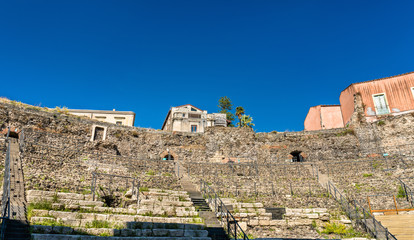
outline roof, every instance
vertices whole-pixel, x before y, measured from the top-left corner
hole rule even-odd
[[[167,114],[167,115],[164,121],[161,129],[163,129],[171,112],[171,109],[174,107],[171,107]],[[176,106],[175,108],[183,107],[186,106],[190,106],[201,111],[204,111],[198,108],[193,105],[189,104],[185,104],[185,105]]]
[[[319,106],[322,107],[331,107],[342,106],[339,104],[320,104],[322,105],[310,106],[312,107],[310,108]]]
[[[131,114],[135,116],[135,113],[131,111],[118,111],[100,110],[94,110],[76,109],[68,109],[68,112],[88,113],[94,113],[111,114],[120,114],[131,115]]]
[[[190,104],[186,104],[184,105],[176,106],[175,108],[183,107],[186,106],[190,106],[201,111],[204,111]]]
[[[351,84],[342,91],[342,92],[344,91],[353,85],[355,85],[365,83],[377,81],[380,81],[396,77],[404,76],[406,75],[413,74],[414,72],[414,71],[412,72],[410,72],[397,75],[387,77],[371,80],[361,82],[357,83],[353,83]]]

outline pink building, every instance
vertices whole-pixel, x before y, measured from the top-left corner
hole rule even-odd
[[[352,84],[340,93],[340,100],[343,122],[345,124],[349,122],[354,111],[354,97],[357,93],[361,95],[362,102],[364,109],[365,116],[368,121],[375,121],[378,115],[382,115],[391,114],[395,115],[414,110],[414,72],[411,72],[400,75]]]
[[[340,128],[344,127],[341,110],[341,105],[319,105],[310,108],[305,120],[304,124],[306,132],[307,131],[325,129]]]
[[[335,128],[340,128],[345,126],[350,121],[355,109],[355,98],[358,94],[362,102],[360,107],[363,108],[365,119],[371,122],[377,120],[378,116],[387,115],[396,115],[414,111],[414,71],[400,75],[352,84],[340,93],[340,105],[319,105],[310,108],[304,123],[305,130],[315,130]]]

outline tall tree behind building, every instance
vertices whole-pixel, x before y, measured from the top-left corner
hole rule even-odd
[[[225,113],[226,114],[227,122],[227,126],[230,127],[234,127],[234,126],[233,122],[235,118],[233,114],[231,112],[233,105],[231,102],[231,100],[226,96],[219,98],[219,105],[218,105],[220,114],[221,113]]]

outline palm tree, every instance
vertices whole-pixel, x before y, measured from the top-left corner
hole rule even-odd
[[[241,117],[241,121],[240,125],[244,127],[248,127],[253,128],[251,127],[256,125],[251,122],[253,122],[253,118],[251,117],[249,116],[251,115],[244,115]]]
[[[237,108],[236,106],[236,111],[235,115],[237,116],[239,120],[238,127],[241,127],[242,125],[241,118],[245,113],[245,111],[243,107],[239,106]]]

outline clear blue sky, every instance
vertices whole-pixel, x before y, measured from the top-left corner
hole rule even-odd
[[[339,104],[339,93],[352,83],[414,71],[414,2],[410,1],[238,1],[181,1],[177,0],[155,1],[91,1],[4,1],[0,1],[0,66],[1,96],[31,104],[51,107],[60,106],[79,109],[128,110],[136,112],[136,126],[160,129],[170,107],[189,103],[211,112],[216,112],[218,99],[222,96],[228,96],[236,106],[242,106],[253,117],[256,131],[270,131],[301,130],[309,107],[320,104]]]

